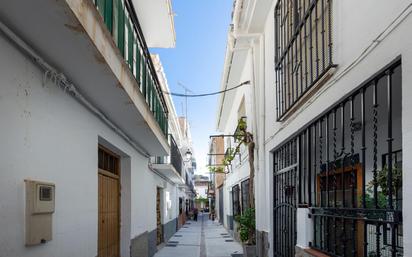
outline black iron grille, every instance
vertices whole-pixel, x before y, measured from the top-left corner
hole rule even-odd
[[[402,114],[401,61],[398,59],[367,81],[358,89],[307,126],[295,137],[274,151],[275,171],[274,189],[275,199],[275,232],[289,235],[289,239],[275,238],[275,249],[291,249],[295,242],[295,215],[293,207],[296,193],[299,207],[309,208],[314,231],[311,247],[334,257],[396,257],[403,256],[402,201],[402,129],[401,122]],[[277,215],[276,211],[285,201],[289,209],[286,215],[292,215],[294,219],[288,220],[284,214]],[[287,252],[282,252],[277,256],[292,256]],[[285,226],[283,219],[289,222]],[[281,231],[277,226],[283,226]]]
[[[274,18],[275,22],[275,47],[276,113],[279,121],[287,112],[317,81],[325,75],[330,68],[334,66],[332,59],[332,0],[280,0],[276,6]]]

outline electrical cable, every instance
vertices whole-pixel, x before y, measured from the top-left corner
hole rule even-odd
[[[246,81],[234,87],[228,89],[215,92],[210,93],[198,94],[187,94],[175,93],[171,92],[163,91],[166,95],[167,94],[174,96],[183,97],[202,97],[215,95],[227,92],[238,88],[247,84],[250,84],[250,81]]]

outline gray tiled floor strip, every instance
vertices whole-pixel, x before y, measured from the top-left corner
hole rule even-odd
[[[208,219],[208,214],[201,215],[200,213],[198,222],[194,221],[190,221],[173,236],[170,238],[169,242],[166,242],[166,246],[158,251],[155,255],[155,257],[230,257],[234,254],[242,254],[242,249],[241,244],[235,241],[227,241],[231,239],[229,232],[221,225]]]

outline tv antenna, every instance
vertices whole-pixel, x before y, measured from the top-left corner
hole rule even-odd
[[[177,84],[182,87],[185,91],[185,120],[186,118],[185,125],[185,133],[187,139],[188,122],[188,99],[187,94],[188,92],[193,94],[194,92],[192,91],[182,83],[179,81],[178,80]]]

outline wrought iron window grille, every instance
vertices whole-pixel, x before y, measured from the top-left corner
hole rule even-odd
[[[276,104],[276,113],[278,121],[281,121],[294,106],[306,96],[309,90],[323,78],[327,77],[329,70],[337,65],[333,64],[332,37],[332,0],[279,0],[276,6],[274,14],[275,30],[275,70]]]

